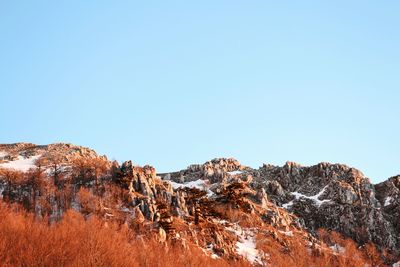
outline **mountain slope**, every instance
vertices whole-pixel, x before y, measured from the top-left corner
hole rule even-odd
[[[43,146],[21,143],[8,145],[0,145],[0,196],[4,202],[19,203],[39,218],[48,217],[51,222],[59,221],[70,210],[75,210],[87,217],[98,216],[102,221],[128,225],[136,234],[155,237],[159,242],[171,242],[183,247],[194,245],[212,258],[233,261],[244,260],[254,265],[267,265],[288,266],[295,264],[322,266],[328,262],[334,265],[357,266],[360,262],[370,263],[378,257],[387,263],[395,261],[400,247],[397,217],[399,199],[398,176],[374,186],[360,171],[343,165],[323,163],[307,168],[290,162],[281,167],[266,165],[256,169],[241,165],[236,159],[215,159],[203,164],[196,164],[178,172],[158,174],[152,166],[134,166],[130,160],[123,163],[111,162],[104,156],[97,155],[93,150],[69,144],[55,144]],[[363,246],[357,248],[347,237]],[[384,254],[383,250],[389,251],[394,257]],[[328,234],[332,230],[343,235]],[[372,248],[377,244],[378,252]]]

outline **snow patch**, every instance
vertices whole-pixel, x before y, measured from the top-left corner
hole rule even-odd
[[[17,170],[20,171],[25,172],[32,168],[33,168],[37,167],[35,165],[36,160],[40,158],[41,156],[42,155],[37,155],[29,158],[25,158],[19,155],[17,160],[4,163],[0,164],[0,167],[4,168]]]
[[[216,254],[213,252],[213,246],[214,248],[213,244],[208,244],[210,245],[207,245],[206,249],[202,249],[205,254],[209,256],[213,259],[219,259],[220,257]]]
[[[236,224],[231,227],[226,227],[226,229],[233,232],[237,235],[238,239],[236,243],[236,249],[237,253],[247,259],[250,263],[254,264],[255,263],[262,265],[264,265],[263,264],[260,251],[256,249],[256,242],[255,233],[253,230],[249,229],[244,229],[239,226],[239,225]]]
[[[385,199],[384,206],[387,206],[391,204],[393,200],[393,198],[389,196]]]
[[[210,190],[209,189],[208,180],[205,180],[199,179],[197,180],[184,183],[179,183],[171,181],[171,186],[172,184],[173,189],[177,189],[182,187],[189,188],[198,188],[196,189],[207,191],[207,196],[210,197],[214,195],[214,193]]]
[[[171,182],[173,188],[176,189],[180,188],[181,187],[192,188],[196,188],[202,190],[204,190],[206,188],[205,181],[200,179],[197,180],[184,183]]]
[[[248,228],[243,228],[237,223],[233,224],[228,221],[214,218],[213,221],[224,226],[226,230],[235,233],[238,239],[236,243],[236,252],[240,255],[247,259],[250,263],[265,266],[265,263],[263,263],[263,258],[270,256],[256,249],[256,229]]]
[[[291,231],[278,231],[281,233],[287,236],[292,237],[293,237],[293,232]]]
[[[328,199],[320,200],[319,201],[319,197],[324,194],[325,191],[328,186],[327,184],[319,193],[313,196],[307,196],[298,192],[291,192],[291,194],[295,196],[295,200],[302,198],[310,199],[310,200],[314,201],[317,206],[319,207],[324,203],[332,201]],[[283,205],[281,206],[286,209],[293,205],[293,200]]]
[[[227,172],[227,174],[234,176],[234,175],[238,175],[243,173],[243,171],[230,171],[232,172]]]
[[[287,209],[293,205],[293,200],[289,202],[282,205],[283,208]]]
[[[211,253],[211,258],[214,259],[219,259],[220,258],[217,254],[213,253],[212,255]]]
[[[3,151],[0,151],[0,158],[3,158],[7,156],[9,154]]]
[[[400,261],[397,262],[392,265],[392,267],[400,267]]]
[[[256,248],[254,237],[250,236],[244,236],[242,235],[240,239],[236,244],[238,254],[243,256],[247,258],[249,262],[253,263],[257,261],[259,252]]]

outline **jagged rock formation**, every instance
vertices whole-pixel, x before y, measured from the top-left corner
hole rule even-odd
[[[324,163],[309,167],[305,167],[292,163],[288,163],[281,167],[266,165],[256,171],[257,177],[256,184],[265,184],[265,188],[271,200],[302,218],[302,222],[309,230],[314,231],[319,228],[331,229],[342,233],[361,243],[372,241],[381,246],[395,251],[399,249],[398,231],[396,231],[394,222],[387,219],[387,215],[376,195],[375,186],[359,171],[344,165]]]
[[[182,182],[192,181],[198,179],[207,179],[213,182],[219,182],[220,187],[231,183],[235,180],[251,181],[248,186],[256,191],[258,199],[265,205],[267,198],[275,204],[297,215],[301,224],[313,233],[320,228],[334,230],[352,238],[361,244],[372,241],[384,248],[394,251],[400,251],[398,219],[399,211],[399,194],[400,176],[392,177],[388,181],[375,185],[358,170],[344,165],[324,163],[309,167],[304,167],[296,163],[288,162],[281,167],[264,164],[260,169],[253,169],[240,165],[235,159],[216,159],[201,165],[193,165],[182,171],[163,175],[172,180]]]
[[[148,166],[135,166],[130,160],[123,163],[111,162],[104,156],[100,156],[93,150],[69,144],[56,144],[41,146],[25,143],[0,145],[0,198],[7,201],[20,203],[40,216],[48,215],[56,221],[70,207],[86,215],[99,214],[107,220],[115,220],[154,232],[160,241],[173,240],[185,246],[187,242],[192,242],[215,257],[238,258],[245,256],[254,264],[262,265],[269,258],[255,247],[257,234],[269,236],[286,249],[291,246],[283,236],[298,236],[311,250],[320,247],[317,230],[321,228],[339,232],[361,244],[371,242],[398,255],[400,249],[400,227],[397,223],[400,213],[400,175],[374,186],[360,171],[344,165],[324,163],[308,167],[290,162],[281,167],[265,164],[257,170],[243,165],[234,159],[215,159],[202,164],[196,164],[178,172],[157,174],[155,168]],[[246,233],[253,246],[242,251]],[[23,171],[24,175],[13,173],[12,168]],[[244,224],[258,226],[257,230],[249,226]]]

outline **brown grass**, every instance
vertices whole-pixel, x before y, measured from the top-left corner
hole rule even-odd
[[[178,243],[160,244],[154,238],[136,236],[126,225],[118,226],[111,223],[107,224],[93,216],[86,221],[79,213],[68,211],[60,222],[49,225],[46,220],[35,219],[32,215],[23,211],[18,211],[0,201],[0,266],[7,266],[200,266],[249,266],[244,262],[228,262],[224,260],[213,260],[197,247],[191,245],[184,247]]]
[[[294,231],[294,236],[290,237],[283,235],[279,235],[276,237],[259,235],[258,238],[257,248],[267,253],[270,257],[269,265],[274,266],[287,267],[291,266],[306,267],[313,266],[317,267],[322,266],[348,267],[371,266],[377,267],[380,266],[389,266],[384,264],[381,253],[379,253],[374,245],[370,244],[360,247],[352,240],[344,237],[336,232],[329,232],[322,230],[318,233],[322,242],[314,247],[310,248],[307,240],[301,235],[297,235]],[[330,247],[335,244],[343,248],[341,251],[335,251]]]

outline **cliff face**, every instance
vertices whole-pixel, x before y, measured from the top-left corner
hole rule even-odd
[[[289,162],[282,166],[263,165],[258,170],[242,165],[235,159],[215,159],[203,164],[196,164],[178,172],[158,174],[152,166],[137,167],[130,161],[122,163],[111,162],[104,156],[98,156],[94,150],[69,144],[56,144],[41,146],[24,143],[8,145],[0,145],[0,198],[8,202],[17,202],[40,217],[49,216],[52,221],[58,221],[68,209],[73,209],[87,216],[96,215],[104,219],[126,224],[135,229],[147,229],[147,234],[155,234],[160,241],[172,240],[184,246],[188,243],[195,244],[212,257],[220,257],[229,259],[244,258],[254,265],[263,265],[274,260],[269,246],[263,245],[266,240],[279,245],[280,251],[293,250],[293,244],[298,244],[311,251],[329,251],[333,256],[338,254],[321,240],[317,229],[333,230],[361,244],[372,242],[382,249],[386,249],[397,255],[400,250],[399,229],[397,221],[399,217],[400,177],[393,177],[382,183],[374,185],[359,171],[344,165],[323,163],[308,168]]]

